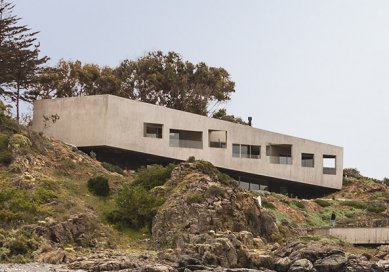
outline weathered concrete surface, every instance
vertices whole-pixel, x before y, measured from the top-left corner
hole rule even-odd
[[[281,134],[194,114],[109,95],[78,97],[36,101],[34,105],[33,130],[56,138],[79,147],[96,146],[107,146],[181,160],[185,160],[190,156],[209,161],[218,167],[258,175],[293,181],[335,189],[342,188],[343,148],[336,146]],[[186,148],[169,146],[170,129],[188,130],[202,132],[203,148]],[[272,144],[292,145],[292,164],[276,164],[270,163],[270,157],[266,157],[266,146]],[[257,145],[261,146],[260,159],[238,158],[232,156],[232,144]],[[209,146],[209,130],[219,130],[227,132],[227,143],[226,148],[215,148]],[[144,123],[162,124],[162,138],[150,138],[144,136]],[[323,155],[329,155],[336,156],[336,174],[323,174]],[[314,167],[302,167],[301,157],[303,153],[314,154]],[[45,122],[44,116],[48,117],[54,114],[58,114],[60,118],[55,123]]]
[[[389,227],[385,227],[381,228],[339,228],[317,229],[313,232],[318,235],[328,235],[332,236],[337,237],[348,242],[352,244],[389,244]]]

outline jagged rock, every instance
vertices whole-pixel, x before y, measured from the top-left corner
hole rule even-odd
[[[148,266],[142,269],[141,271],[144,272],[171,272],[175,270],[171,267],[164,265],[154,265],[152,266]]]
[[[281,272],[287,272],[291,264],[291,259],[290,261],[289,257],[283,257],[285,258],[281,258],[276,261],[274,267],[275,270]]]
[[[317,260],[314,264],[315,269],[319,272],[340,272],[345,271],[346,267],[347,259],[344,255],[340,254],[334,254],[321,259]]]
[[[298,259],[292,264],[288,271],[289,272],[308,272],[313,271],[313,264],[307,259]]]
[[[228,231],[237,232],[246,231],[252,234],[253,238],[258,236],[270,240],[273,233],[278,231],[274,217],[269,213],[262,210],[258,205],[254,197],[250,194],[240,189],[233,180],[224,177],[210,163],[199,161],[192,163],[183,163],[177,166],[172,172],[171,179],[166,184],[167,192],[166,201],[158,211],[153,221],[152,232],[154,239],[162,244],[171,243],[182,245],[186,242],[187,235],[191,234],[195,235],[205,233],[209,233],[209,231],[222,232]]]
[[[43,224],[36,227],[34,231],[41,236],[52,242],[64,245],[65,244],[75,242],[80,245],[87,246],[95,246],[95,241],[92,235],[96,229],[96,220],[95,216],[87,214],[79,214],[73,216],[66,221],[58,222],[54,220],[49,220]],[[86,234],[90,234],[89,238]]]
[[[40,262],[52,264],[60,264],[68,262],[74,260],[74,257],[70,256],[67,252],[61,249],[57,249],[57,250],[52,251],[41,254],[37,259]]]

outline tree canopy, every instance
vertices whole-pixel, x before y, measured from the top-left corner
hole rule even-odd
[[[4,97],[9,99],[16,104],[16,118],[19,122],[19,116],[20,100],[27,101],[31,101],[27,91],[32,85],[38,81],[38,76],[42,68],[42,65],[47,62],[48,58],[39,56],[39,43],[37,42],[36,35],[39,32],[32,32],[26,25],[19,25],[20,18],[16,17],[13,13],[14,5],[1,0],[0,5],[0,94]]]
[[[60,61],[57,66],[45,69],[42,74],[41,80],[34,90],[34,94],[36,98],[80,96],[81,95],[111,94],[176,109],[204,115],[208,115],[208,108],[214,104],[230,100],[230,94],[234,91],[235,83],[231,80],[227,71],[222,68],[209,67],[203,62],[196,64],[182,60],[181,56],[174,52],[164,53],[160,51],[155,51],[135,60],[123,60],[117,68],[101,67],[95,64],[83,64],[79,61]]]
[[[235,83],[231,81],[229,73],[223,68],[210,67],[202,62],[195,64],[188,61],[184,61],[180,55],[174,52],[169,52],[166,54],[160,51],[154,51],[134,61],[129,60],[125,60],[116,68],[116,73],[120,83],[119,95],[125,97],[189,112],[205,115],[207,115],[209,106],[213,103],[217,103],[230,100],[230,96],[234,91]]]

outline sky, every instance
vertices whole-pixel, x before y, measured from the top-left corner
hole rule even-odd
[[[184,59],[196,63],[202,61],[211,66],[226,68],[236,85],[236,91],[226,106],[228,112],[246,119],[252,115],[254,127],[332,144],[344,147],[344,167],[357,168],[364,175],[380,179],[389,175],[389,116],[389,1],[367,0],[266,0],[239,1],[217,0],[144,0],[140,1],[118,0],[14,0],[16,16],[22,17],[22,22],[37,31],[42,53],[50,57],[50,64],[55,64],[62,58],[66,60],[80,60],[84,63],[115,66],[125,59],[135,59],[152,50],[173,51],[180,53]]]

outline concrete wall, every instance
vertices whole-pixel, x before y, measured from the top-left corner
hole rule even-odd
[[[294,181],[336,189],[340,189],[342,185],[343,153],[343,148],[336,146],[317,142],[281,134],[189,113],[109,95],[82,97],[35,101],[34,106],[33,129],[78,146],[108,146],[182,160],[186,160],[190,156],[209,161],[218,167],[254,174]],[[173,147],[169,146],[169,129],[203,131],[203,149]],[[266,147],[270,144],[292,144],[292,165],[278,164],[271,164],[266,157]],[[232,157],[232,146],[234,144],[261,145],[261,159],[237,158]],[[222,130],[227,131],[227,148],[209,148],[208,130]],[[150,123],[163,124],[163,139],[144,137],[144,123]],[[323,154],[336,156],[336,175],[323,175]],[[301,153],[311,153],[315,155],[315,168],[301,167]],[[43,115],[48,116],[52,114],[58,114],[61,118],[56,122],[48,127],[44,127]]]
[[[389,228],[387,227],[385,228],[336,228],[324,229],[316,230],[315,233],[319,235],[330,235],[336,237],[353,244],[389,244]]]

